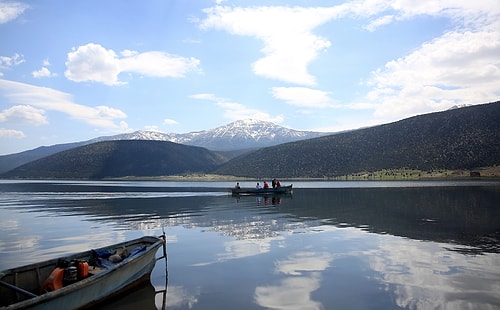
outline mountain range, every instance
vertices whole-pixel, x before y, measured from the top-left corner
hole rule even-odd
[[[426,171],[437,169],[471,169],[498,165],[500,161],[500,102],[456,108],[446,111],[420,115],[392,123],[362,129],[310,138],[301,138],[297,141],[282,143],[272,146],[258,148],[235,157],[226,152],[209,150],[205,148],[164,141],[130,140],[114,140],[107,137],[102,141],[76,147],[29,162],[2,175],[6,178],[59,178],[98,179],[110,177],[139,176],[158,176],[191,173],[212,173],[245,177],[266,178],[272,177],[287,178],[327,178],[366,171],[378,171],[386,169],[416,169]],[[258,121],[244,121],[236,124],[247,124],[245,132],[254,141],[270,139],[274,132],[270,130],[265,134],[266,138],[259,137],[251,129]],[[214,132],[211,137],[220,137],[237,141],[245,141],[234,133],[239,130],[229,127]],[[203,136],[201,132],[192,136]],[[267,132],[263,128],[258,133]]]
[[[149,131],[139,131],[132,133],[94,139],[92,142],[115,140],[145,140],[168,141],[188,145],[198,146],[217,151],[231,151],[245,149],[255,149],[289,142],[296,141],[327,135],[327,133],[294,130],[283,127],[270,122],[250,119],[234,121],[227,125],[208,130],[187,133],[183,134],[155,132]]]
[[[181,134],[175,133],[164,133],[156,131],[137,131],[129,133],[100,137],[85,141],[49,146],[43,146],[35,149],[13,154],[0,156],[0,174],[8,171],[22,165],[59,152],[82,146],[104,141],[133,140],[168,141],[186,145],[199,146],[210,150],[223,151],[225,156],[229,158],[234,157],[251,150],[283,143],[302,140],[322,136],[329,133],[295,130],[283,127],[270,122],[248,119],[233,122],[223,126],[208,130]]]

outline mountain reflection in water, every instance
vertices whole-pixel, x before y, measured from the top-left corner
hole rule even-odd
[[[166,182],[81,182],[5,182],[1,184],[0,219],[2,238],[0,245],[0,269],[116,242],[145,234],[160,234],[163,227],[167,233],[169,258],[169,276],[166,304],[170,309],[221,308],[300,308],[323,309],[337,308],[366,309],[465,307],[475,305],[494,308],[500,306],[500,226],[500,183],[467,186],[444,183],[436,185],[384,187],[380,185],[365,187],[363,182],[356,183],[356,187],[346,187],[342,183],[312,182],[303,187],[295,186],[293,195],[261,197],[251,196],[232,197],[226,190],[234,184],[218,183],[212,187],[208,182],[183,186]],[[147,308],[161,303],[149,287],[145,287],[134,297],[123,298],[108,307],[122,307],[126,304]],[[165,281],[161,268],[155,268],[151,279],[154,289],[159,290]]]

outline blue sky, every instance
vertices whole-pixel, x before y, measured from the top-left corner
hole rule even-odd
[[[332,132],[391,122],[419,114],[445,110],[457,104],[479,104],[500,100],[500,3],[496,0],[370,0],[336,1],[305,0],[271,1],[248,0],[230,1],[186,0],[104,1],[6,1],[0,0],[0,154],[11,154],[40,146],[87,140],[100,136],[142,130],[182,133],[211,129],[239,119],[251,118],[269,121],[294,129]]]

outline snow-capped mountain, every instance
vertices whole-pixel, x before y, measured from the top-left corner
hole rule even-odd
[[[117,140],[145,140],[168,141],[183,144],[204,147],[211,150],[222,151],[233,151],[259,148],[326,135],[326,133],[292,130],[269,122],[254,120],[240,120],[227,125],[208,130],[181,134],[173,133],[164,133],[156,131],[139,131],[111,136],[105,136],[85,141],[49,146],[45,146],[19,153],[0,156],[0,173],[2,173],[29,162],[58,152],[85,145],[102,141]]]
[[[452,110],[461,108],[468,107],[472,106],[472,104],[457,104],[459,105],[454,105],[447,110]]]
[[[104,141],[125,140],[140,140],[163,141],[169,141],[176,142],[176,134],[172,133],[169,134],[156,131],[146,131],[140,130],[134,132],[109,136],[104,136],[93,139],[88,141],[88,142],[92,143]]]
[[[270,122],[249,119],[245,120],[238,120],[227,125],[208,130],[198,132],[194,132],[183,135],[179,143],[200,146],[213,150],[232,150],[264,147],[289,142],[307,139],[317,137],[326,134],[317,132],[301,131],[286,128]]]
[[[184,144],[204,147],[208,149],[224,151],[264,147],[289,142],[307,139],[325,135],[325,133],[305,131],[300,131],[286,128],[270,122],[248,119],[233,122],[227,125],[208,130],[187,133],[183,134],[169,133],[164,133],[152,131],[139,131],[107,137],[102,137],[92,140],[93,142],[109,140],[150,140],[169,141]]]

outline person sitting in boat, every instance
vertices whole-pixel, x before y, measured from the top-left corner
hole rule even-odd
[[[264,182],[263,188],[266,189],[270,188],[269,187],[268,183],[265,181]]]
[[[281,185],[279,181],[276,181],[276,186],[277,188],[281,187]]]
[[[240,189],[240,185],[238,181],[235,186],[235,189]]]
[[[256,185],[256,189],[261,189],[262,188],[260,184],[258,182]]]

